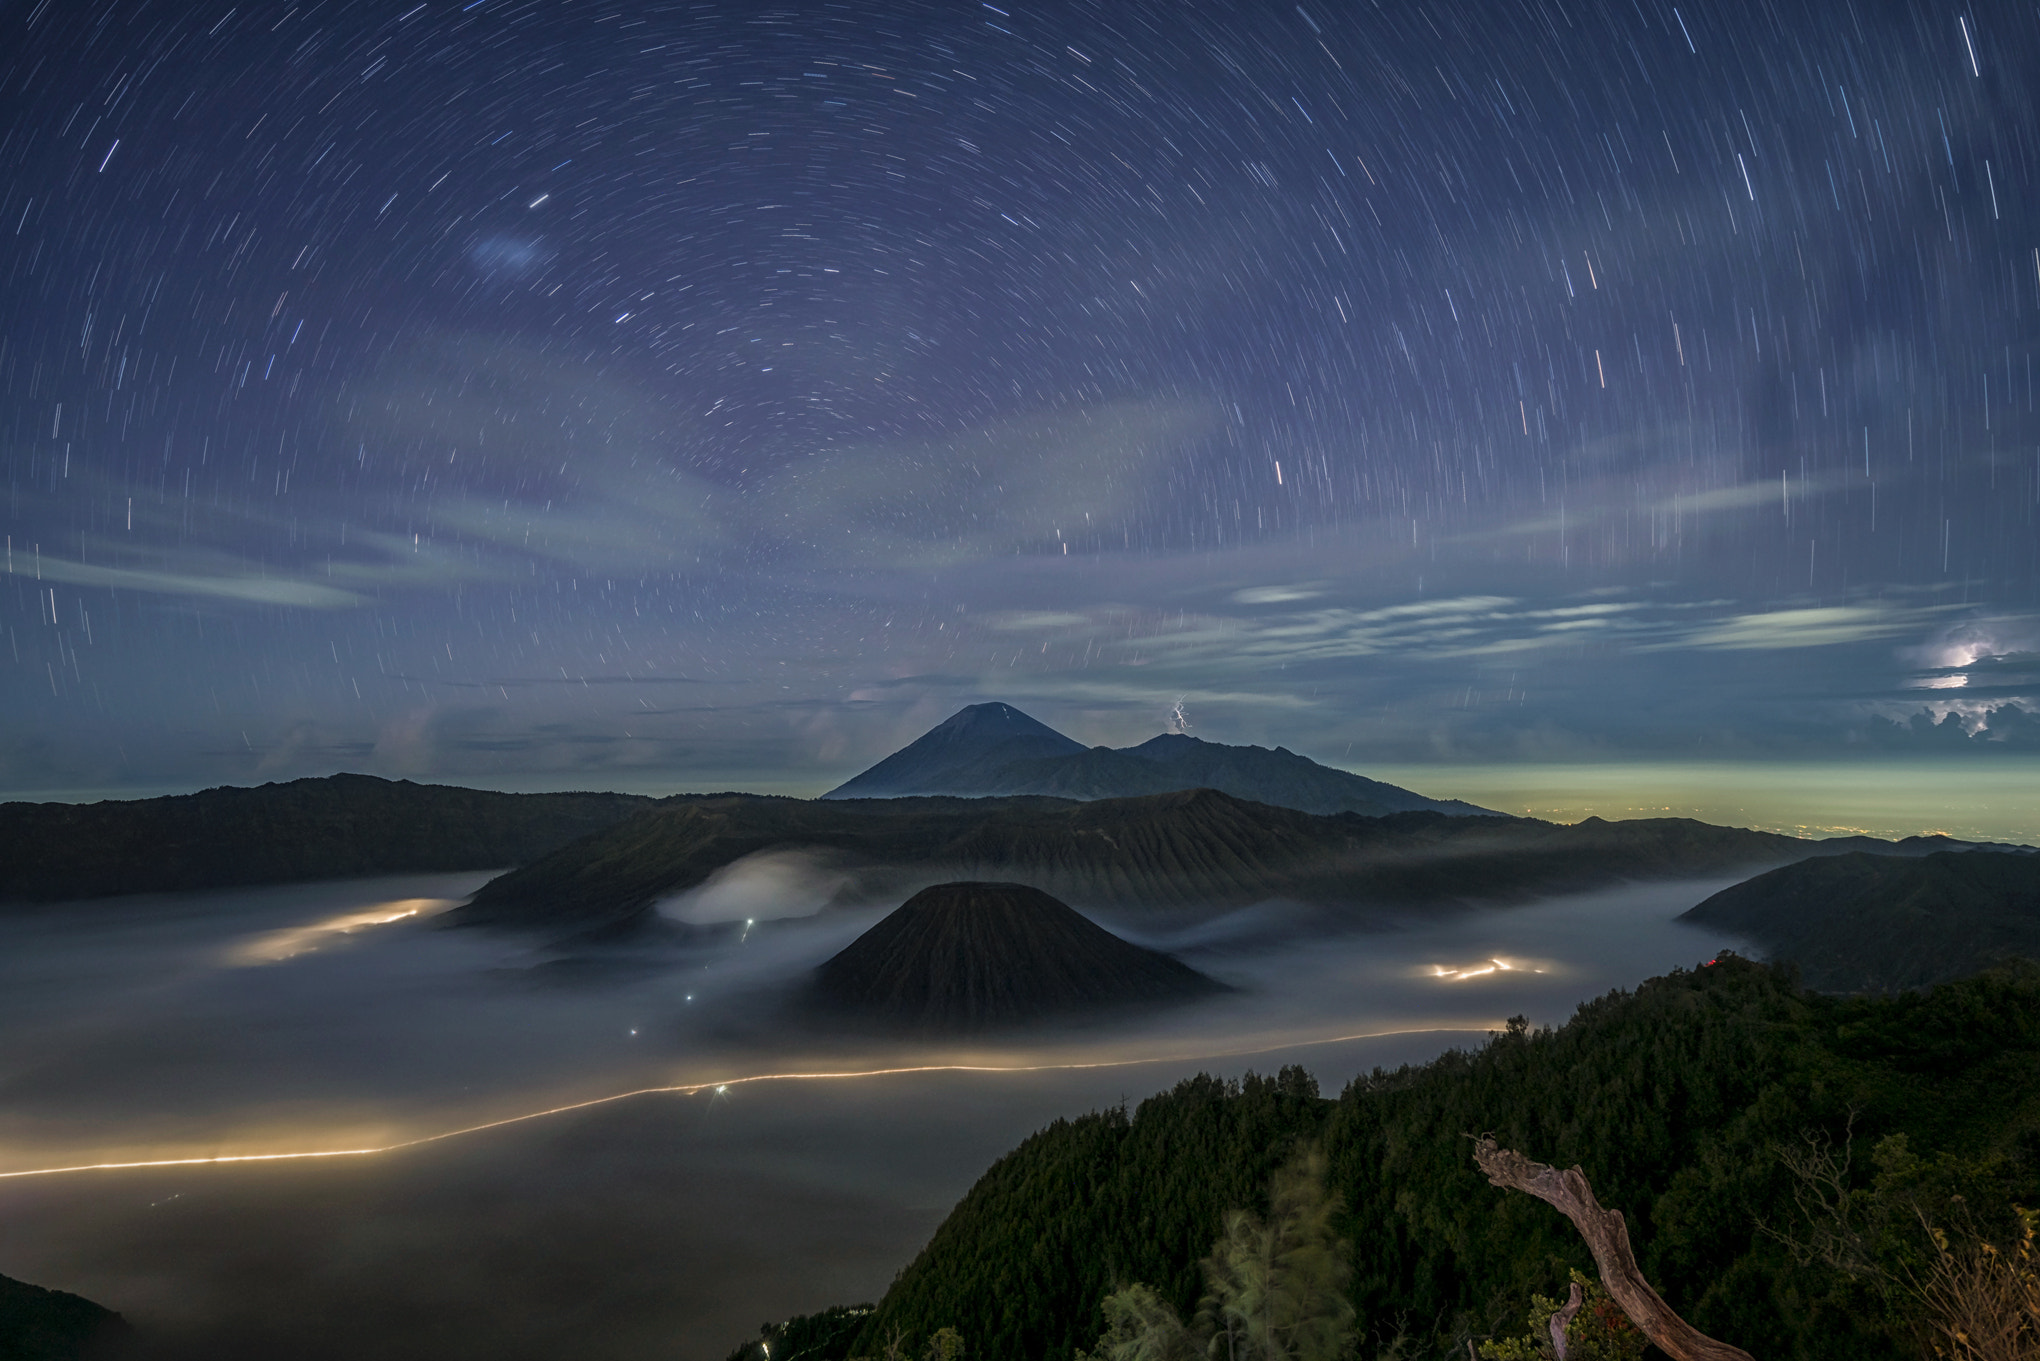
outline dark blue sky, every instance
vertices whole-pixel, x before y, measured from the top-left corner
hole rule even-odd
[[[218,4],[0,3],[0,434],[9,574],[0,593],[0,789],[191,786],[357,769],[485,784],[833,783],[968,701],[1004,698],[1088,741],[1138,741],[1180,700],[1200,736],[1279,742],[1334,761],[1825,756],[1920,750],[2030,760],[2040,708],[2040,420],[2036,420],[2040,17],[2030,5],[1154,3]]]

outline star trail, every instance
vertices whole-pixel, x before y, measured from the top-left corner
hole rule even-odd
[[[2040,436],[2033,361],[2040,330],[2034,89],[2040,22],[2030,5],[1534,3],[572,3],[36,4],[0,5],[0,449],[6,468],[0,783],[7,791],[184,788],[350,770],[506,786],[825,788],[968,701],[1005,698],[1089,741],[1135,741],[1185,713],[1220,741],[1278,741],[1338,762],[1932,754],[1989,763],[2040,743]]]

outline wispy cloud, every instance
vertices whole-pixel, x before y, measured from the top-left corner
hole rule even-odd
[[[265,605],[315,609],[345,609],[367,604],[367,597],[291,574],[268,571],[252,564],[212,570],[177,570],[165,567],[120,567],[85,562],[39,553],[32,562],[24,555],[3,568],[15,575],[69,585],[226,600]],[[215,555],[204,555],[210,563]]]
[[[1235,591],[1231,598],[1236,603],[1255,606],[1293,603],[1321,597],[1326,591],[1313,587],[1294,585],[1270,586],[1246,588]]]
[[[938,441],[861,446],[823,453],[791,466],[760,488],[759,528],[827,558],[874,562],[890,567],[972,561],[1028,549],[1053,552],[1058,543],[1089,545],[1138,509],[1152,482],[1186,446],[1217,429],[1217,409],[1190,402],[1129,401],[1079,408],[1001,423]]]
[[[1591,645],[1601,654],[1780,652],[1921,637],[1957,607],[1931,602],[1793,606],[1769,610],[1736,609],[1736,602],[1717,599],[1682,600],[1644,593],[1591,592],[1551,600],[1496,594],[1466,594],[1373,607],[1314,603],[1305,608],[1268,608],[1251,588],[1229,590],[1221,603],[1177,611],[1112,602],[1074,610],[1010,610],[976,617],[991,635],[1029,636],[1109,665],[1151,665],[1181,676],[1202,671],[1231,678],[1251,671],[1271,676],[1283,668],[1362,661],[1412,666],[1537,665],[1541,653],[1556,661]],[[1993,678],[2010,681],[2016,668],[2007,666]]]
[[[987,621],[992,628],[1004,631],[1025,632],[1023,631],[1085,629],[1095,621],[1092,614],[1061,611],[1011,611],[992,614]]]
[[[1947,606],[1892,610],[1861,606],[1832,606],[1746,613],[1700,627],[1658,646],[1739,651],[1802,649],[1904,636],[1918,632],[1923,619]]]

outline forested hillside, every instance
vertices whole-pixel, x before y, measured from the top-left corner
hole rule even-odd
[[[576,839],[611,827],[657,801],[641,796],[612,793],[515,794],[342,774],[245,788],[223,787],[186,795],[89,804],[0,802],[0,900],[58,901],[124,894],[183,891],[373,875],[488,869],[525,863]]]
[[[1757,942],[1769,958],[1792,961],[1809,985],[1827,992],[1875,992],[1924,987],[1971,974],[2009,957],[2040,958],[2040,854],[1977,850],[1912,857],[1859,853],[1809,860],[1762,874],[1714,894],[1682,915],[1682,920]]]
[[[1531,1293],[1562,1294],[1569,1269],[1593,1266],[1574,1229],[1546,1204],[1490,1186],[1472,1163],[1469,1135],[1482,1132],[1555,1166],[1582,1165],[1603,1203],[1625,1211],[1643,1270],[1689,1322],[1772,1361],[1919,1356],[1871,1271],[1838,1269],[1795,1247],[1833,1229],[1805,1214],[1808,1160],[1849,1156],[1840,1183],[1856,1190],[1862,1253],[1903,1256],[1923,1214],[2009,1238],[2013,1205],[2040,1205],[2040,970],[2025,964],[1899,998],[1841,999],[1804,992],[1790,973],[1730,958],[1595,1000],[1555,1032],[1515,1025],[1479,1050],[1356,1080],[1333,1102],[1299,1069],[1235,1084],[1199,1077],[1139,1105],[1058,1123],[1035,1135],[985,1173],[872,1313],[809,1353],[811,1360],[880,1353],[898,1328],[913,1354],[940,1327],[958,1328],[974,1361],[1059,1361],[1098,1339],[1100,1301],[1118,1286],[1145,1281],[1187,1317],[1202,1289],[1198,1268],[1232,1205],[1263,1211],[1270,1173],[1305,1135],[1323,1140],[1351,1257],[1362,1355],[1465,1356],[1467,1341],[1518,1329]]]

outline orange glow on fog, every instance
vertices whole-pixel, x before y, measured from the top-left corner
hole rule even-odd
[[[1429,965],[1418,971],[1418,976],[1445,982],[1465,981],[1507,973],[1544,974],[1548,972],[1547,961],[1510,960],[1497,957],[1492,957],[1476,964],[1454,967],[1442,965]]]
[[[722,1094],[736,1087],[772,1082],[835,1081],[944,1073],[1007,1074],[1094,1070],[1141,1065],[1242,1057],[1283,1050],[1416,1034],[1480,1032],[1500,1028],[1500,1022],[1470,1027],[1430,1027],[1383,1030],[1301,1040],[1221,1052],[1091,1061],[1004,1065],[956,1063],[916,1065],[852,1070],[825,1070],[756,1074],[697,1082],[647,1087],[541,1109],[384,1145],[326,1150],[300,1150],[71,1164],[0,1172],[0,1180],[93,1172],[367,1157],[421,1146],[642,1097],[658,1095],[692,1096],[705,1091]]]
[[[354,934],[373,926],[435,915],[455,905],[460,899],[413,898],[388,901],[311,924],[265,933],[240,943],[229,953],[228,962],[239,965],[257,965],[277,962],[317,950],[339,938]]]

